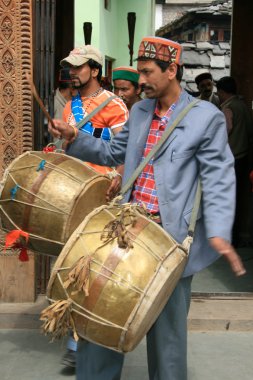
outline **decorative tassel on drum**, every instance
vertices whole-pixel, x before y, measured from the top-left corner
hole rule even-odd
[[[55,302],[51,305],[42,311],[41,314],[40,320],[44,321],[42,328],[43,332],[44,330],[45,335],[50,334],[52,335],[51,343],[56,339],[60,339],[68,334],[69,329],[72,329],[74,338],[77,342],[78,338],[74,322],[71,314],[72,300],[68,299],[69,300],[60,300]]]
[[[66,289],[71,285],[73,285],[77,290],[70,293],[73,295],[81,291],[83,291],[85,295],[85,296],[89,296],[89,281],[90,267],[91,257],[89,256],[87,257],[81,257],[72,267],[68,275],[68,279],[64,282],[64,288]]]
[[[136,205],[126,204],[124,206],[116,216],[116,219],[112,220],[105,226],[101,236],[101,239],[105,244],[114,239],[117,239],[118,247],[124,249],[129,248],[133,248],[133,244],[132,244],[130,236],[127,230],[128,226],[134,227],[137,219],[137,212],[141,213],[140,212],[140,207]]]
[[[13,230],[6,234],[5,241],[4,252],[7,248],[20,249],[19,258],[19,260],[23,262],[28,261],[29,261],[29,259],[26,246],[29,238],[29,234],[21,230]]]

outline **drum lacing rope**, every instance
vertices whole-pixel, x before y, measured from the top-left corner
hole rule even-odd
[[[74,312],[94,322],[102,324],[106,326],[113,327],[125,331],[125,328],[108,320],[93,313],[87,309],[83,307],[71,299],[71,303],[78,308],[86,313],[86,314],[80,312],[72,307],[72,312]],[[57,273],[57,277],[64,291],[66,298],[69,299],[69,296],[67,291],[64,287],[63,281],[62,280],[58,272]],[[51,302],[55,302],[55,301],[47,297],[47,299]]]
[[[150,249],[151,248],[147,246],[147,244],[131,231],[128,236],[129,240],[133,243],[133,242],[148,252],[155,260],[160,261],[162,258]],[[109,214],[113,219],[115,219],[115,215],[111,212],[110,211],[110,207],[112,210],[115,206],[111,203],[110,202],[109,206],[101,206],[89,214],[90,218],[98,213],[102,210]],[[138,213],[144,216],[146,216],[146,214],[145,210],[141,209],[141,207],[136,204],[124,203],[126,204],[116,206],[120,209],[119,210],[126,206],[131,206],[131,207],[136,209],[138,216]],[[79,232],[79,235],[82,236],[93,234],[101,234],[104,232],[101,230],[93,230],[91,231]],[[97,250],[102,248],[107,244],[107,240],[106,242],[98,247]],[[161,231],[165,234],[164,230],[162,228]],[[85,248],[85,243],[84,245],[84,250]],[[149,221],[153,223],[153,222],[149,220]],[[134,239],[132,237],[133,235]]]
[[[130,209],[133,214],[135,219],[133,220],[135,224],[138,215],[141,215],[149,219],[150,223],[149,214],[145,207],[140,206],[136,204],[126,203],[125,203],[121,205],[118,204],[119,209],[121,210],[117,215],[121,214],[122,210],[126,209],[128,211]],[[128,239],[135,242],[136,245],[138,245],[148,251],[154,259],[155,258],[159,262],[162,258],[151,250],[146,244],[143,240],[141,240],[132,230],[128,235]],[[114,208],[119,200],[123,197],[119,196],[117,200],[116,198],[105,210],[105,212],[109,213],[114,219],[116,217],[110,212],[110,208]],[[133,240],[131,236],[131,234],[134,238]],[[131,225],[134,226],[134,224]],[[124,219],[124,214],[123,217]]]
[[[82,238],[82,236],[80,233],[79,237],[86,255],[77,260],[71,267],[66,267],[59,269],[55,269],[58,271],[70,270],[68,276],[68,280],[64,282],[63,286],[66,288],[71,284],[79,290],[77,291],[83,291],[87,297],[88,295],[89,279],[88,281],[89,272],[95,273],[111,281],[118,285],[122,285],[138,294],[143,294],[143,290],[130,283],[121,276],[102,263],[96,260],[93,256],[97,250],[90,255],[90,254],[86,249],[85,243]],[[117,280],[108,276],[104,273],[97,271],[90,266],[91,262],[104,269],[119,279]],[[74,294],[77,292],[73,292],[70,294]],[[102,247],[100,246],[98,249]]]
[[[62,245],[65,243],[57,241],[43,237],[30,233],[29,232],[29,236],[39,240],[47,241],[50,242]],[[17,230],[21,230],[20,227],[15,224],[15,223],[5,211],[0,204],[0,209],[1,211],[9,221]],[[1,229],[6,232],[10,231],[1,226]]]
[[[50,202],[44,199],[30,191],[23,187],[19,185],[18,184],[15,179],[11,174],[9,171],[9,175],[13,182],[14,182],[15,186],[18,186],[17,191],[20,189],[29,194],[40,200],[45,203],[53,207],[54,209],[47,208],[42,206],[40,206],[33,204],[33,207],[42,209],[47,211],[59,213],[65,215],[70,215],[70,213],[63,211]],[[3,200],[0,200],[0,204],[1,203],[12,201],[31,206],[32,205],[27,202],[15,199],[15,197],[10,197],[12,198],[7,198]]]
[[[80,179],[69,173],[69,172],[58,166],[53,164],[52,162],[48,161],[46,161],[46,163],[45,167],[49,168],[53,168],[55,171],[65,175],[67,177],[71,179],[79,184],[83,184],[83,181]],[[37,156],[36,154],[30,153],[29,154],[29,155],[35,157],[40,161],[42,160],[41,157]]]
[[[86,253],[86,256],[90,256],[92,263],[94,263],[104,269],[118,278],[118,281],[110,277],[105,275],[105,273],[99,272],[95,270],[96,269],[89,267],[90,271],[102,276],[115,283],[118,285],[122,285],[125,286],[135,292],[142,294],[143,290],[136,286],[131,284],[121,276],[102,263],[95,259],[94,256],[97,251],[97,250],[101,248],[101,246],[100,246],[90,255],[90,253],[86,250],[86,246],[84,241],[83,238],[83,234],[80,234],[79,237],[82,243],[83,248]],[[105,245],[104,243],[103,246]],[[125,282],[126,284],[123,283]]]

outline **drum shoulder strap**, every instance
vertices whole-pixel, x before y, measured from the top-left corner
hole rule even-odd
[[[76,124],[76,128],[79,129],[84,125],[94,116],[101,110],[112,100],[117,97],[116,95],[112,95],[104,101],[97,107],[91,112],[82,120]]]

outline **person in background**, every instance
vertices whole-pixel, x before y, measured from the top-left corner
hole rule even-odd
[[[63,114],[63,110],[68,101],[72,99],[73,92],[72,83],[69,72],[69,68],[61,68],[59,72],[58,86],[55,92],[54,99],[54,118],[59,119],[61,119]]]
[[[141,89],[138,83],[139,75],[138,71],[130,67],[124,66],[113,69],[112,73],[112,77],[114,88],[114,93],[123,99],[129,111],[130,111],[132,106],[137,102],[141,100]]]
[[[212,76],[209,72],[205,72],[205,73],[200,74],[195,78],[195,82],[200,93],[198,97],[199,99],[208,101],[212,103],[219,108],[220,104],[218,96],[214,94],[213,89],[214,84]]]
[[[242,225],[245,224],[244,218],[247,213],[247,205],[245,201],[249,192],[249,176],[251,161],[250,153],[252,153],[253,139],[253,127],[251,115],[245,103],[241,97],[237,95],[237,86],[234,78],[230,76],[226,76],[217,81],[217,93],[219,97],[221,105],[221,109],[225,116],[226,120],[228,136],[228,142],[235,159],[236,189],[236,210],[233,228],[233,243],[235,247],[241,244],[240,231]]]
[[[232,153],[229,149],[224,115],[215,107],[209,103],[200,100],[183,118],[153,159],[148,163],[136,180],[132,188],[126,193],[122,202],[131,202],[144,205],[157,222],[180,243],[186,236],[199,178],[202,186],[202,201],[197,222],[194,239],[183,275],[161,313],[147,335],[149,380],[187,380],[187,315],[190,304],[192,278],[194,274],[210,265],[222,255],[226,258],[235,274],[239,276],[245,273],[242,262],[230,243],[231,231],[234,209],[235,179]],[[158,37],[150,37],[142,38],[138,53],[138,71],[140,75],[139,82],[147,98],[138,102],[132,107],[128,121],[122,130],[109,142],[76,131],[66,122],[54,120],[54,126],[49,124],[49,132],[56,137],[62,135],[68,142],[66,153],[71,156],[105,165],[116,165],[124,163],[123,185],[130,179],[135,169],[157,143],[165,131],[194,99],[180,85],[183,72],[182,63],[182,46],[174,41]],[[125,355],[84,340],[79,340],[77,356],[77,380],[120,380]]]

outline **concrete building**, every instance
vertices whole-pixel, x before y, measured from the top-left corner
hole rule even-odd
[[[193,8],[184,9],[181,16],[175,12],[175,19],[157,30],[155,35],[181,42],[184,48],[183,59],[185,67],[182,85],[187,90],[192,93],[197,93],[197,88],[195,82],[195,77],[203,72],[210,72],[215,82],[224,76],[230,74],[230,51],[232,4],[232,0],[213,1],[207,5],[199,4]],[[173,3],[172,11],[176,7]]]

